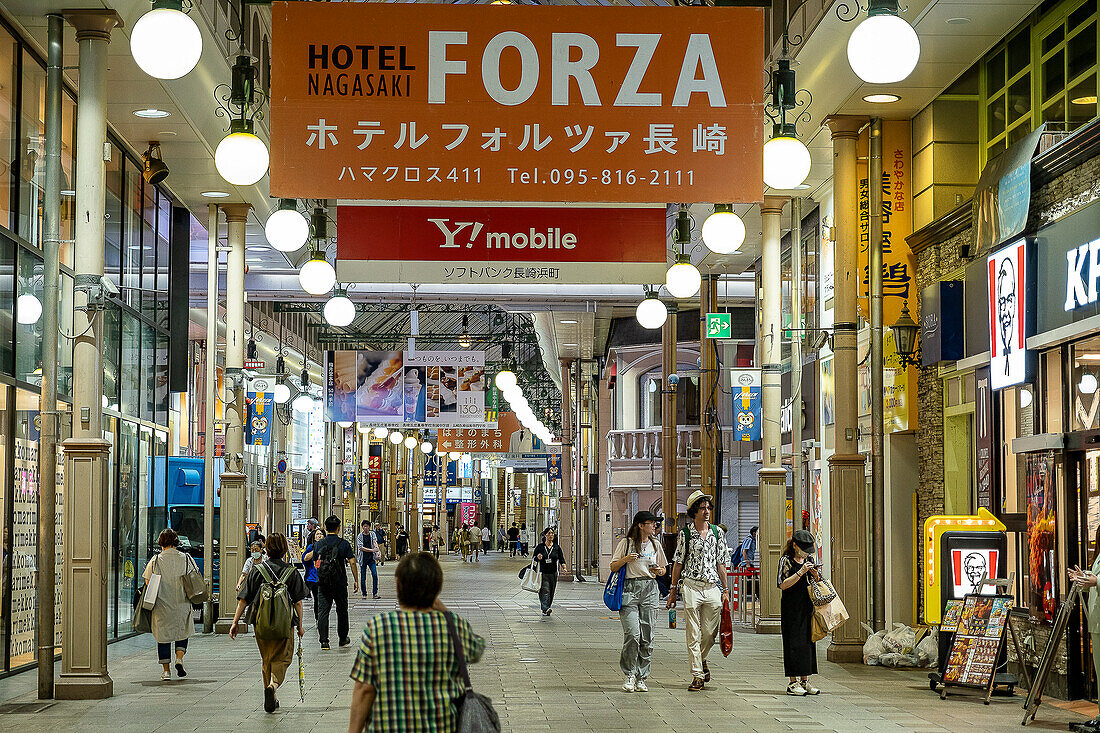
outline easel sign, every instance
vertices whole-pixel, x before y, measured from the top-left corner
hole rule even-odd
[[[966,687],[985,691],[985,704],[989,704],[997,666],[1003,644],[1008,616],[1014,601],[1013,595],[967,595],[964,599],[962,609],[944,673],[941,699],[946,698],[948,686]]]
[[[1046,682],[1073,612],[1082,593],[1082,587],[1075,581],[1071,587],[1060,607],[1046,645],[1040,658],[1033,683],[1029,686],[1029,692],[1024,704],[1025,712],[1021,724],[1025,725],[1034,719],[1037,710],[1042,701],[1042,697]],[[1021,656],[1021,665],[1026,669]]]

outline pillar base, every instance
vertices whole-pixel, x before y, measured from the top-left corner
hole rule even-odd
[[[214,634],[228,634],[232,625],[232,615],[227,619],[223,618],[219,618],[214,625]],[[249,629],[248,625],[242,622],[238,624],[238,633],[247,633]],[[234,604],[234,612],[236,607]]]
[[[828,661],[836,663],[862,663],[863,659],[863,645],[856,643],[830,643],[827,652],[826,657]]]
[[[757,620],[754,630],[756,634],[781,634],[781,621],[779,617],[762,617]]]
[[[95,700],[113,697],[113,681],[107,672],[101,675],[65,674],[63,673],[55,683],[54,688],[54,699],[61,700]]]

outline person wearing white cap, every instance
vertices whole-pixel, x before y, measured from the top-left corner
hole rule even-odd
[[[687,498],[687,514],[691,521],[678,534],[671,580],[671,588],[666,607],[671,608],[676,603],[678,583],[682,580],[684,598],[687,645],[691,658],[692,680],[688,691],[702,691],[711,677],[706,661],[715,639],[724,601],[729,600],[726,578],[727,543],[723,529],[709,522],[713,508],[713,499],[698,489]]]

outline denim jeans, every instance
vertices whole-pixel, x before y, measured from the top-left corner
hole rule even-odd
[[[624,675],[635,675],[641,679],[647,678],[650,673],[654,621],[659,599],[659,594],[655,580],[647,578],[633,578],[625,580],[620,615],[624,636],[624,641],[620,659],[620,668]]]
[[[368,568],[372,576],[373,588],[372,595],[378,595],[378,579],[376,567],[376,562],[371,555],[367,554],[370,559],[364,561],[360,566],[360,585],[363,596],[367,596],[366,585],[366,575]]]
[[[159,663],[166,664],[170,663],[172,656],[172,642],[162,643],[157,643]],[[188,644],[188,638],[174,642],[176,651],[181,650],[186,651]]]

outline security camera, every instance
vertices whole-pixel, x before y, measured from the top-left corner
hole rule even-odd
[[[108,296],[114,297],[119,295],[120,291],[117,285],[111,280],[105,276],[101,276],[99,283],[104,293]]]

